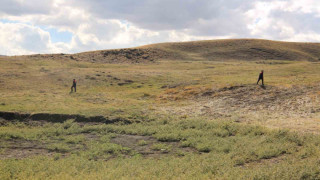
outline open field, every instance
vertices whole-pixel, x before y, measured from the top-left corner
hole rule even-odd
[[[70,55],[40,55],[9,57],[0,57],[0,111],[34,114],[40,113],[76,115],[90,117],[102,116],[108,120],[108,124],[96,121],[88,122],[77,122],[75,117],[58,124],[46,117],[15,120],[0,119],[0,179],[21,178],[60,178],[109,179],[130,178],[145,179],[155,178],[166,179],[206,179],[210,178],[227,179],[245,178],[270,179],[320,179],[319,165],[320,95],[320,57],[319,44],[278,42],[258,40],[221,40],[183,43],[174,43],[150,45],[131,49],[89,52]],[[261,69],[265,70],[265,86],[255,85]],[[78,80],[76,93],[69,93],[73,78]]]

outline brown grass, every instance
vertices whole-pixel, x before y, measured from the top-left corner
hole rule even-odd
[[[228,39],[226,40],[217,40],[197,41],[174,43],[163,43],[147,45],[134,48],[121,49],[103,50],[86,52],[74,54],[39,54],[24,56],[0,57],[1,58],[11,59],[38,60],[42,59],[55,60],[67,60],[88,62],[97,63],[148,63],[163,59],[170,60],[191,60],[195,61],[208,60],[212,61],[239,60],[286,60],[295,61],[300,60],[319,61],[320,57],[320,53],[318,50],[320,47],[320,43],[304,43],[290,42],[274,41],[258,39]]]

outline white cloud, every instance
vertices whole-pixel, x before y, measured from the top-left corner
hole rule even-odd
[[[98,0],[4,0],[0,2],[0,19],[4,20],[0,25],[0,54],[56,53],[61,52],[68,53],[101,49],[131,47],[145,44],[172,41],[183,41],[222,38],[263,38],[279,40],[302,41],[319,41],[320,31],[320,1],[310,0],[245,0],[241,1],[237,0],[222,1],[218,0],[205,0],[201,1],[191,0],[182,1],[178,0],[123,0],[119,1],[109,0],[102,1]],[[71,42],[64,42],[52,43],[51,38],[57,34],[50,34],[49,28],[53,28],[57,31],[67,31],[73,34]]]
[[[302,1],[301,0],[279,1],[275,1],[261,2],[256,2],[254,8],[246,12],[246,14],[251,23],[248,23],[248,28],[250,31],[251,36],[261,38],[273,39],[277,40],[296,41],[306,41],[319,42],[320,28],[320,24],[318,23],[320,19],[320,2],[310,0],[306,0]]]
[[[54,1],[48,0],[1,0],[0,3],[0,12],[4,14],[16,15],[33,14],[46,14],[52,10],[52,6]]]
[[[13,55],[31,54],[40,53],[45,53],[50,52],[57,53],[62,51],[69,47],[67,44],[61,43],[52,43],[50,38],[50,34],[40,28],[25,24],[19,23],[0,23],[0,54]]]

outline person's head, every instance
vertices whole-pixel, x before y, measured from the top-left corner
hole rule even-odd
[[[72,80],[75,81],[75,79]]]
[[[263,71],[265,70],[261,70],[261,73],[265,72]]]

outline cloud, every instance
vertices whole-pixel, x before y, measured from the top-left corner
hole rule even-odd
[[[48,0],[1,0],[0,3],[0,12],[4,14],[12,15],[16,15],[35,14],[46,14],[52,10],[53,2],[54,1]]]
[[[319,9],[320,2],[307,0],[305,1],[301,1],[299,0],[295,1],[291,1],[278,1],[260,2],[256,2],[254,8],[247,12],[248,19],[251,19],[252,23],[248,24],[248,29],[250,30],[251,36],[261,38],[273,39],[277,40],[298,41],[320,42],[319,36],[320,28],[319,22],[320,18],[320,7]]]
[[[252,1],[246,0],[242,1],[234,0],[225,1],[215,0],[202,0],[204,1],[188,0],[183,1],[177,0],[155,0],[151,1],[147,0],[141,0],[137,1],[131,0],[116,1],[110,0],[103,1],[95,0],[77,0],[77,6],[86,9],[87,11],[100,18],[110,18],[127,20],[140,28],[156,31],[171,30],[176,30],[174,31],[189,29],[191,33],[204,33],[208,35],[214,35],[227,34],[233,31],[241,30],[243,33],[246,28],[244,12],[252,7]]]
[[[0,35],[0,54],[54,53],[59,52],[70,53],[101,49],[130,47],[153,43],[173,41],[183,41],[222,38],[262,38],[278,40],[303,41],[320,41],[320,27],[319,23],[320,13],[320,2],[313,0],[233,0],[224,1],[218,0],[184,0],[123,0],[119,1],[109,0],[102,1],[97,0],[4,0],[0,2]],[[66,36],[58,32],[67,32]]]
[[[0,54],[13,55],[31,54],[38,53],[57,52],[62,51],[68,46],[63,43],[52,43],[50,38],[50,33],[45,31],[40,28],[25,24],[19,23],[0,23]]]

